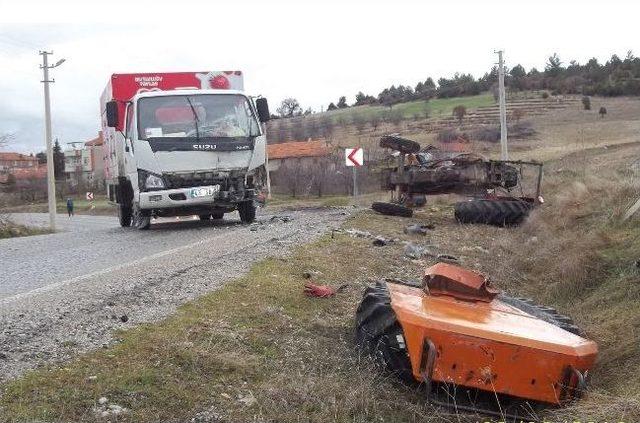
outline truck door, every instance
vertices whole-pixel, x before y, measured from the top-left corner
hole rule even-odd
[[[137,165],[134,151],[135,147],[134,142],[135,138],[135,115],[133,103],[128,103],[126,111],[126,121],[124,147],[124,172],[130,179],[135,188],[137,185]]]

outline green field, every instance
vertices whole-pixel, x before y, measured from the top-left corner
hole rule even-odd
[[[441,117],[451,115],[453,108],[459,105],[463,105],[468,109],[475,109],[479,107],[494,106],[495,102],[492,94],[488,93],[485,93],[474,96],[439,99],[432,99],[427,102],[423,101],[415,101],[397,104],[391,108],[379,105],[373,106],[358,106],[316,114],[315,117],[330,116],[336,121],[343,119],[350,121],[356,116],[369,120],[375,117],[381,118],[388,113],[395,113],[401,115],[403,119],[411,119],[417,114],[423,119],[425,116],[425,111],[429,110],[429,117]]]
[[[106,198],[102,196],[98,196],[92,203],[84,199],[74,199],[74,213],[79,214],[106,215],[112,215],[117,213],[116,208],[107,202]],[[6,207],[0,209],[0,212],[11,213],[44,213],[48,212],[48,204],[45,202],[38,202],[40,203],[22,204],[24,205]],[[56,205],[57,213],[67,214],[66,201],[57,200]]]

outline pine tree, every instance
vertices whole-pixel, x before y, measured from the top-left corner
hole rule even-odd
[[[65,167],[65,161],[64,154],[59,143],[58,139],[56,139],[54,145],[53,149],[53,153],[54,171],[55,179],[58,180],[64,179],[65,175],[64,173]]]

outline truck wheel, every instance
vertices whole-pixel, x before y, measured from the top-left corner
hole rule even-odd
[[[516,199],[512,200],[503,200],[476,199],[457,203],[454,206],[456,220],[461,223],[475,223],[502,226],[519,224],[526,218],[533,207],[534,206],[530,203]]]
[[[139,230],[149,230],[151,222],[151,217],[148,211],[141,210],[137,204],[134,204],[133,213],[133,223],[135,227]]]
[[[199,215],[199,219],[202,220],[209,220],[211,219],[211,215]]]
[[[238,204],[238,210],[240,218],[243,223],[251,223],[255,221],[256,213],[256,207],[254,201],[248,201]]]
[[[224,212],[218,211],[211,213],[211,215],[212,219],[217,220],[223,219],[224,217]]]
[[[584,336],[584,331],[576,325],[570,317],[560,314],[555,308],[538,305],[531,299],[523,298],[516,298],[501,293],[498,297],[499,300],[520,310],[531,315],[554,325],[562,329],[579,336]]]
[[[127,227],[131,226],[132,220],[132,209],[129,207],[124,206],[119,204],[118,209],[118,214],[119,222],[121,227]]]
[[[399,204],[384,202],[374,202],[371,206],[372,209],[377,212],[386,215],[405,217],[413,217],[413,211],[409,208]]]
[[[370,286],[365,290],[363,298],[356,312],[356,343],[365,354],[370,355],[381,369],[395,375],[403,382],[409,384],[415,384],[416,380],[413,375],[411,365],[406,346],[402,329],[391,306],[389,293],[385,281],[379,281],[374,285]]]

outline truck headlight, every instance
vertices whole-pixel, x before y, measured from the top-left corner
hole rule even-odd
[[[152,174],[148,174],[145,181],[145,188],[150,189],[160,189],[166,187],[162,178]]]

